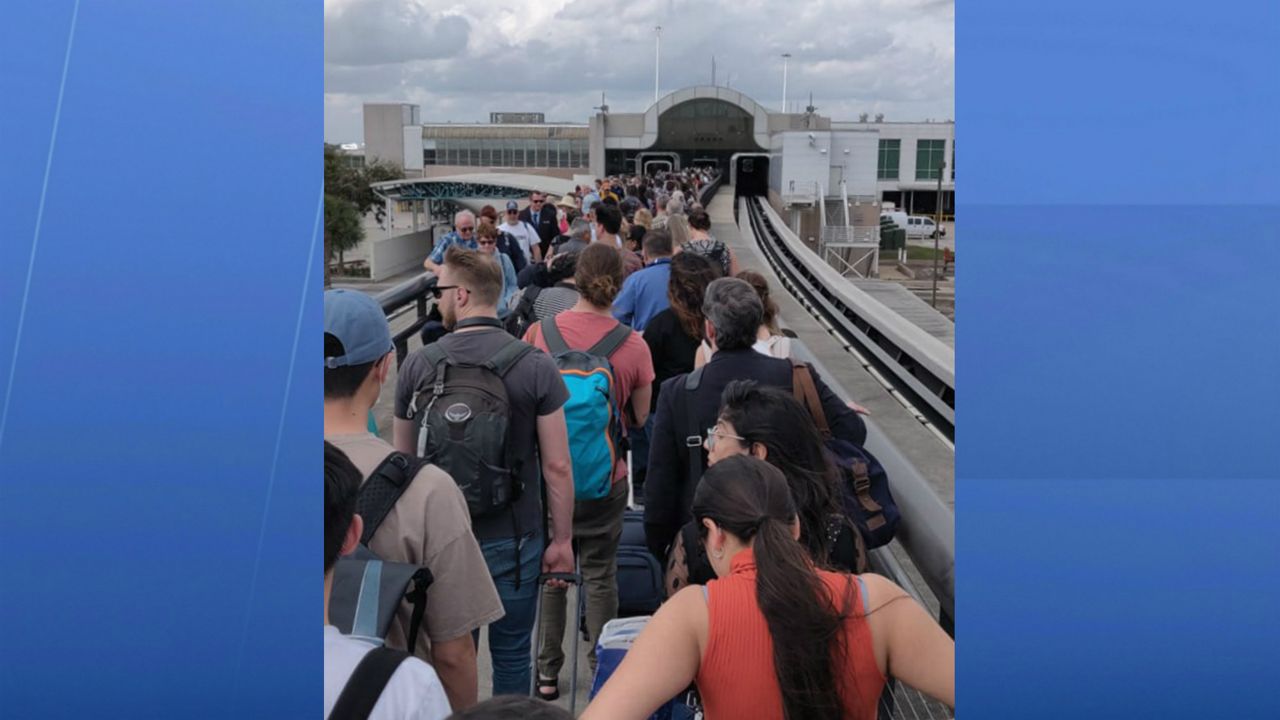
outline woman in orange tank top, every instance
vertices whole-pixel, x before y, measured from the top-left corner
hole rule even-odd
[[[693,515],[703,527],[704,543],[718,578],[707,585],[686,587],[665,603],[636,640],[621,665],[583,715],[584,720],[643,719],[696,681],[708,720],[758,719],[763,720],[873,720],[887,674],[949,705],[954,705],[954,643],[919,605],[891,581],[877,575],[852,576],[818,570],[798,541],[799,525],[786,480],[777,468],[751,456],[734,456],[713,465],[702,477],[694,498]]]

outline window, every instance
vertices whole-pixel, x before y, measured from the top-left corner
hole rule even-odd
[[[877,177],[881,180],[895,180],[899,178],[901,140],[897,139],[887,140],[882,138],[879,142],[879,151]]]
[[[940,178],[940,166],[943,162],[945,147],[945,140],[917,140],[916,180],[936,180]]]
[[[424,149],[424,165],[436,165],[436,149]]]

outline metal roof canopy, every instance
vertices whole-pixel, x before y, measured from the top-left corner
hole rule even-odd
[[[371,187],[378,196],[391,200],[447,200],[477,198],[515,199],[524,197],[533,191],[550,194],[562,195],[574,190],[573,182],[565,179],[545,176],[510,173],[477,173],[429,178],[409,178],[375,183]]]

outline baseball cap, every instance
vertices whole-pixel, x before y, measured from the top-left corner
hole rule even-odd
[[[518,210],[519,206],[518,202],[514,200],[511,200],[506,203],[506,211]]]
[[[335,289],[324,292],[324,331],[335,336],[341,343],[345,351],[344,355],[325,358],[325,368],[336,368],[370,363],[380,359],[393,348],[389,327],[382,309],[372,297],[360,291],[343,289]]]

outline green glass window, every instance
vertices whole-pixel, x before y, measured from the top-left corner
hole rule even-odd
[[[917,140],[916,180],[936,180],[940,178],[939,171],[943,162],[945,147],[945,140]]]
[[[895,180],[899,178],[899,172],[901,144],[900,139],[880,139],[879,146],[877,177],[881,180]]]

